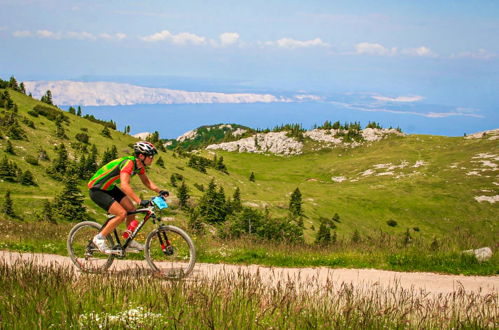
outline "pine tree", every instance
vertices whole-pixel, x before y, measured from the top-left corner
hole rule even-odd
[[[106,150],[103,155],[102,161],[101,162],[101,166],[106,164],[113,160],[118,158],[117,151],[117,149],[115,145],[113,145],[111,149],[106,149]]]
[[[27,171],[23,172],[21,176],[20,177],[19,182],[23,185],[36,185],[33,175],[28,169]]]
[[[15,153],[12,143],[11,144],[10,140],[7,140],[5,151],[6,152],[10,154],[15,155]]]
[[[356,229],[353,234],[351,240],[353,243],[357,243],[360,242],[361,239],[359,231]]]
[[[185,181],[182,181],[182,183],[178,190],[179,205],[181,209],[187,209],[188,207],[187,202],[190,197],[187,185],[186,186]]]
[[[251,172],[249,179],[250,182],[255,182],[255,177],[254,172]]]
[[[69,160],[67,151],[65,145],[61,143],[59,146],[56,146],[56,157],[53,162],[52,165],[53,173],[60,176],[64,175],[66,172],[69,164]]]
[[[156,164],[162,168],[164,168],[164,161],[161,156],[157,159]]]
[[[223,162],[223,156],[219,156],[221,157],[215,162],[215,169],[227,174],[228,174],[228,171],[226,166]]]
[[[218,192],[216,190],[216,185],[213,178],[212,179],[205,194],[202,197],[199,204],[200,213],[204,218],[207,222],[216,223],[224,222],[227,214],[225,196],[222,186]]]
[[[177,178],[176,180],[176,175],[172,174],[170,177],[170,182],[173,187],[177,187],[177,182],[176,184]]]
[[[327,244],[331,242],[331,236],[330,229],[326,223],[325,222],[321,222],[318,233],[317,232],[315,243],[318,244]]]
[[[90,176],[97,171],[97,156],[98,154],[97,149],[95,145],[92,145],[92,148],[89,156],[86,160],[86,166],[85,164],[86,174],[88,176]]]
[[[23,82],[21,82],[19,86],[19,91],[24,94],[26,95],[26,91],[25,86]]]
[[[241,211],[242,207],[240,192],[240,191],[239,187],[236,187],[236,189],[233,195],[232,204],[231,202],[231,207],[234,212],[238,212]]]
[[[0,163],[0,178],[1,178],[5,181],[11,182],[15,182],[16,178],[16,174],[13,168],[11,163],[7,158],[5,155],[4,157]]]
[[[54,105],[52,99],[52,95],[50,90],[46,90],[48,91],[41,97],[41,102],[43,102],[50,105]]]
[[[297,187],[294,192],[292,194],[290,200],[289,206],[289,210],[290,214],[294,217],[298,217],[303,215],[302,206],[302,196],[300,191]]]
[[[40,215],[39,218],[40,221],[44,221],[48,222],[57,223],[55,218],[54,217],[52,205],[49,200],[45,200],[43,204],[43,207]]]
[[[60,138],[61,139],[67,139],[67,136],[66,136],[64,127],[62,125],[63,118],[62,116],[58,116],[56,119],[55,123],[56,127],[56,131],[55,133],[56,137]]]
[[[101,135],[108,138],[112,138],[111,135],[110,131],[107,126],[104,126],[104,127],[101,132]]]
[[[80,117],[82,116],[82,111],[80,106],[78,106],[76,115]]]
[[[11,76],[9,82],[9,87],[16,91],[19,91],[19,88],[18,83],[14,76]]]
[[[5,195],[2,207],[2,213],[10,217],[15,217],[16,215],[13,209],[13,202],[10,195],[12,195],[11,194],[10,190],[7,190],[5,194]]]
[[[87,219],[86,210],[84,206],[84,198],[77,184],[77,178],[74,176],[67,176],[64,181],[64,185],[63,189],[60,194],[55,197],[54,202],[54,206],[57,207],[57,211],[56,218],[63,220],[79,221],[83,221]]]
[[[69,113],[75,115],[76,113],[76,109],[72,106],[70,106],[68,110]]]

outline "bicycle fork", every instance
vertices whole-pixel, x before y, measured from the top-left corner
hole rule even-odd
[[[161,248],[164,254],[169,256],[173,255],[174,251],[173,247],[167,236],[165,231],[158,231],[158,233],[157,233],[161,246]]]

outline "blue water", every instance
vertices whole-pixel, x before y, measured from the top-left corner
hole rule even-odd
[[[199,104],[153,105],[83,107],[83,114],[91,114],[100,119],[116,121],[119,130],[123,130],[126,125],[130,125],[132,134],[143,132],[159,131],[161,138],[175,138],[189,130],[205,125],[224,123],[234,123],[248,126],[254,128],[271,128],[277,125],[288,123],[301,123],[303,127],[309,129],[315,124],[321,125],[325,120],[346,122],[360,121],[362,126],[366,125],[369,121],[377,121],[384,127],[400,127],[405,133],[416,134],[428,134],[452,136],[461,136],[479,131],[496,128],[499,124],[497,116],[493,118],[478,118],[458,116],[443,118],[429,118],[411,114],[396,114],[380,112],[368,112],[345,109],[329,103],[255,103],[251,104]]]

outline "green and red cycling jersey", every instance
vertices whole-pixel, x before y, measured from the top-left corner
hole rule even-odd
[[[137,168],[136,159],[134,156],[121,157],[123,158],[116,159],[108,163],[99,169],[93,176],[87,184],[88,188],[97,188],[102,190],[109,191],[113,189],[116,185],[120,183],[120,175],[122,172],[127,173],[131,176],[138,174],[145,174],[145,168],[143,167],[139,169]]]

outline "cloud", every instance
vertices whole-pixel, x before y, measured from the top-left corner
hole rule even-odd
[[[388,102],[400,102],[404,103],[409,102],[415,102],[423,100],[423,98],[424,97],[415,95],[413,96],[400,96],[393,98],[382,96],[374,95],[376,96],[372,96],[372,98],[379,101]]]
[[[127,35],[122,33],[117,33],[113,34],[103,33],[96,35],[85,31],[79,32],[70,31],[66,32],[56,32],[48,30],[38,30],[34,32],[25,30],[19,30],[21,31],[16,31],[11,34],[15,37],[22,38],[33,37],[59,40],[64,39],[87,40],[94,40],[101,39],[110,40],[114,39],[119,40],[125,39]]]
[[[278,40],[274,43],[275,42],[266,43],[272,45],[277,45],[278,47],[289,48],[295,48],[316,47],[330,47],[330,45],[319,38],[317,38],[310,40],[302,41],[289,38],[283,38]]]
[[[453,54],[449,57],[454,58],[467,58],[484,60],[488,60],[494,58],[498,56],[498,54],[491,53],[484,49],[480,49],[476,51],[470,51],[462,52],[455,54]]]
[[[240,37],[238,33],[235,33],[228,32],[221,34],[219,37],[221,45],[224,46],[230,45],[234,44],[238,42]]]
[[[323,101],[324,99],[323,97],[311,94],[297,94],[299,95],[294,95],[294,97],[297,101],[302,102],[316,101],[317,102]]]
[[[31,37],[32,35],[33,34],[29,31],[24,30],[22,31],[17,31],[13,32],[13,36],[16,37],[21,37],[19,38],[27,37]]]
[[[169,30],[164,30],[157,33],[150,35],[141,37],[141,40],[148,42],[157,42],[166,40],[167,41],[177,45],[185,45],[189,44],[198,45],[202,45],[206,44],[206,38],[188,32],[184,32],[177,34],[172,34]]]
[[[436,57],[437,55],[429,48],[425,46],[420,46],[422,47],[405,49],[400,53],[407,55],[413,56],[432,57]]]
[[[361,42],[363,43],[358,43],[355,47],[357,55],[358,54],[380,55],[394,55],[398,52],[396,47],[389,49],[380,44],[376,43]]]

